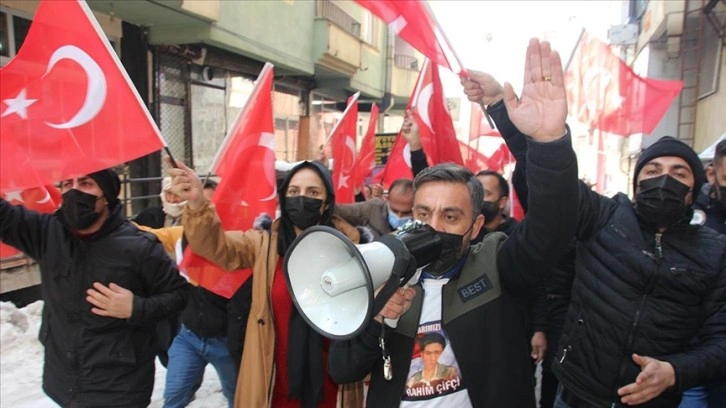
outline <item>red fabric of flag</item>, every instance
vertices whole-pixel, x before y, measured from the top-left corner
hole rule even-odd
[[[471,103],[471,114],[470,125],[469,140],[472,141],[477,139],[482,136],[501,136],[498,130],[492,128],[486,118],[482,109],[478,103]]]
[[[355,194],[354,190],[353,175],[356,158],[357,121],[358,119],[358,93],[348,98],[348,103],[342,117],[336,124],[334,128],[331,132],[333,161],[333,181],[335,188],[335,201],[338,203],[353,203]]]
[[[13,191],[9,191],[2,195],[2,198],[12,205],[21,205],[31,210],[43,213],[53,213],[57,208],[61,200],[61,196],[59,190],[53,186],[43,186],[25,190]],[[10,246],[0,243],[0,259],[9,257],[20,254],[21,252]]]
[[[218,152],[210,171],[221,178],[212,199],[222,224],[225,230],[247,230],[251,228],[256,217],[263,212],[274,218],[277,202],[276,178],[274,165],[275,157],[274,128],[272,104],[273,68],[268,62],[264,67],[257,80],[255,87],[246,104],[233,125]],[[192,282],[226,298],[230,298],[252,273],[250,269],[239,271],[225,271],[202,257],[192,253],[189,247],[185,250],[182,265]]]
[[[371,173],[375,165],[375,131],[378,119],[379,109],[377,105],[373,103],[371,110],[368,128],[366,134],[363,139],[360,150],[356,158],[356,162],[354,166],[352,185],[358,187],[362,186],[366,177]]]
[[[475,174],[480,171],[485,170],[489,168],[489,159],[483,154],[465,143],[461,141],[458,141],[460,148],[462,156],[465,160],[464,166],[466,167]]]
[[[679,94],[684,84],[680,81],[651,79],[638,76],[633,70],[612,52],[611,47],[598,39],[583,32],[565,77],[570,115],[594,129],[625,136],[637,133],[651,133],[663,117],[674,99]]]
[[[392,27],[396,34],[435,63],[451,70],[456,73],[460,73],[462,69],[456,60],[455,55],[429,11],[422,0],[356,0],[356,2],[370,11]]]
[[[27,36],[20,51],[0,72],[0,132],[2,136],[0,152],[0,191],[20,190],[44,185],[111,167],[158,150],[164,146],[160,133],[97,22],[85,2],[78,0],[58,1],[44,0],[40,3]]]
[[[451,117],[447,108],[439,75],[438,67],[426,60],[421,71],[412,95],[408,103],[407,110],[411,111],[418,126],[422,146],[430,166],[447,162],[452,162],[460,165],[464,164]],[[406,141],[399,132],[390,153],[384,169],[377,177],[386,187],[399,178],[412,178],[410,159],[410,147]]]

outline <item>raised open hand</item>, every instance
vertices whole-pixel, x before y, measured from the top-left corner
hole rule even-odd
[[[557,51],[552,51],[548,42],[532,38],[528,44],[524,73],[524,84],[521,99],[518,99],[510,83],[504,83],[504,102],[511,120],[516,127],[523,133],[540,142],[546,142],[560,139],[565,133],[565,128],[567,112],[566,94],[561,60]]]

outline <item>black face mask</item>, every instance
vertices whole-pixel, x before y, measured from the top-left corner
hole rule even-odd
[[[428,266],[424,270],[434,276],[439,276],[445,273],[461,259],[462,254],[463,240],[464,236],[473,228],[473,224],[463,235],[440,232],[436,231],[436,235],[441,239],[441,251],[439,257]]]
[[[488,201],[483,201],[480,213],[485,217],[485,223],[488,223],[494,220],[499,214],[499,206],[498,201],[494,202]]]
[[[637,214],[646,221],[658,227],[667,227],[677,223],[687,214],[689,207],[685,201],[686,196],[691,189],[668,174],[656,177],[644,180],[639,183],[640,190],[636,195],[636,204],[635,206]]]
[[[100,197],[82,192],[76,189],[71,189],[62,194],[62,204],[61,209],[63,216],[69,227],[78,230],[88,229],[94,222],[98,220],[101,214],[95,211],[96,202]]]
[[[302,229],[305,229],[319,223],[322,217],[320,210],[323,204],[323,201],[319,199],[315,199],[304,196],[298,196],[294,197],[286,197],[285,200],[284,210],[287,214],[294,225]]]

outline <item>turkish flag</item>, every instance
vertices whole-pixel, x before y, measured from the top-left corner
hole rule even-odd
[[[332,144],[333,168],[333,180],[335,188],[335,201],[338,203],[353,203],[355,194],[353,180],[354,165],[356,160],[356,144],[358,112],[358,102],[359,92],[348,99],[348,103],[342,117],[336,124],[331,132]]]
[[[157,127],[85,2],[80,0],[53,1],[44,0],[40,3],[24,43],[16,57],[0,70],[0,129],[2,147],[0,151],[0,191],[20,190],[52,183],[114,166],[158,150],[165,145]]]
[[[477,139],[482,136],[497,136],[502,137],[498,130],[492,128],[486,118],[482,109],[478,103],[471,103],[471,112],[469,141],[472,141]]]
[[[506,144],[502,141],[500,145],[488,159],[488,169],[503,174],[506,165],[516,162],[513,157]]]
[[[483,170],[487,170],[489,167],[489,159],[485,155],[478,151],[474,148],[461,141],[458,141],[462,156],[465,160],[464,166],[474,173],[476,173]]]
[[[218,152],[210,168],[210,173],[216,174],[221,179],[213,195],[212,200],[225,230],[247,230],[252,228],[254,220],[261,212],[274,216],[277,205],[276,177],[274,165],[275,157],[274,123],[272,109],[273,65],[266,63],[256,81],[255,87],[246,104],[235,121]],[[192,282],[219,295],[230,298],[252,273],[251,269],[236,271],[226,271],[202,257],[192,253],[191,248],[186,247],[181,265]]]
[[[61,200],[61,196],[59,190],[53,186],[43,186],[24,190],[12,191],[8,191],[4,194],[1,194],[3,199],[9,203],[15,205],[21,205],[31,210],[43,213],[53,213],[57,208]],[[0,243],[0,259],[9,257],[19,254],[21,252],[10,246]]]
[[[377,105],[373,104],[371,108],[370,118],[368,128],[363,140],[353,168],[353,186],[361,186],[364,182],[365,178],[371,173],[375,165],[375,131],[378,119],[379,109]]]
[[[423,1],[419,0],[356,0],[356,2],[391,26],[397,35],[438,65],[443,66],[458,74],[463,71],[454,52],[443,33]]]
[[[426,154],[429,165],[434,165],[447,162],[452,162],[460,165],[464,165],[451,117],[447,108],[437,66],[425,60],[412,95],[406,109],[411,111],[418,125],[421,142],[423,149]],[[386,165],[378,177],[385,186],[389,186],[393,181],[399,178],[413,178],[410,161],[410,147],[406,141],[399,132],[389,155]]]
[[[568,67],[565,77],[569,110],[576,119],[594,129],[625,136],[637,133],[651,133],[660,121],[676,96],[679,94],[684,84],[680,81],[662,80],[639,77],[632,69],[613,53],[610,46],[583,31],[572,59],[572,64]]]

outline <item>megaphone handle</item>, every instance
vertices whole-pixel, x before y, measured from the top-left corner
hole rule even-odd
[[[418,281],[422,273],[423,267],[419,267],[410,279],[402,287],[405,289],[409,288],[410,286]],[[394,329],[397,328],[397,325],[400,318],[393,319],[385,318],[383,323]]]

